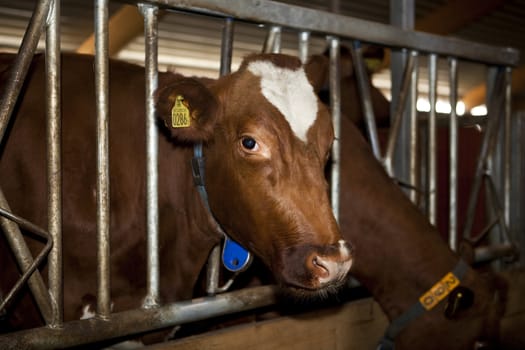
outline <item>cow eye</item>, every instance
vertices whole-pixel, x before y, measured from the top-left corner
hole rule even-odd
[[[258,146],[256,140],[251,137],[246,136],[241,139],[241,143],[244,148],[248,150],[254,151],[257,150]]]

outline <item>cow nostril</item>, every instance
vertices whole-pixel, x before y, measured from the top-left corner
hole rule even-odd
[[[314,269],[316,275],[321,278],[325,278],[329,277],[330,273],[330,271],[324,260],[318,256],[314,256],[312,260],[312,262]]]

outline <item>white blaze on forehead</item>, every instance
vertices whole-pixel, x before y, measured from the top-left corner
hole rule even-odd
[[[248,70],[255,75],[261,77],[261,91],[265,98],[277,108],[281,112],[288,122],[292,130],[298,138],[305,142],[307,141],[307,132],[315,120],[318,112],[317,99],[312,86],[309,82],[303,69],[293,70],[276,66],[272,63],[267,61],[254,61],[248,65]]]

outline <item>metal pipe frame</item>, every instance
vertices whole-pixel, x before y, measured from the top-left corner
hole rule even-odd
[[[159,285],[160,276],[159,253],[159,231],[158,186],[158,135],[155,112],[154,99],[154,94],[158,86],[158,8],[150,5],[138,4],[139,8],[144,18],[145,54],[145,79],[146,85],[145,89],[146,113],[145,123],[146,135],[146,157],[147,161],[146,178],[146,203],[147,225],[147,293],[142,306],[146,308],[158,307],[160,298]]]
[[[419,167],[417,147],[418,141],[418,131],[417,108],[416,108],[418,92],[418,84],[419,64],[417,58],[414,61],[414,66],[411,73],[410,93],[409,100],[410,102],[408,114],[409,120],[408,126],[409,138],[409,147],[408,151],[409,159],[408,167],[409,183],[411,186],[410,190],[408,194],[409,198],[415,205],[419,205],[419,192],[415,189],[419,188],[420,181],[419,170],[418,172]]]
[[[437,84],[437,60],[438,58],[436,54],[430,54],[428,58],[429,76],[429,99],[430,107],[428,123],[428,194],[428,219],[433,226],[437,225],[437,190],[437,139],[436,116]]]
[[[6,80],[7,84],[3,94],[0,99],[0,141],[3,140],[4,135],[12,113],[31,63],[33,56],[38,44],[39,39],[44,29],[45,22],[47,18],[53,0],[40,0],[37,4],[25,33],[15,62],[9,73],[9,79]]]
[[[226,18],[224,24],[221,41],[220,73],[220,77],[229,74],[231,70],[232,57],[233,53],[234,25],[234,20],[231,18]],[[222,291],[224,291],[225,287],[219,287],[219,283],[221,263],[221,249],[220,245],[216,245],[212,250],[208,259],[206,286],[206,291],[208,295],[214,295]]]
[[[234,18],[225,18],[224,25],[222,33],[221,46],[220,71],[220,75],[221,77],[230,73],[231,72],[231,68],[233,52],[234,30]]]
[[[362,49],[360,41],[353,41],[352,45],[350,46],[354,69],[355,70],[359,92],[361,99],[362,108],[365,119],[369,139],[373,153],[377,160],[381,160],[381,153],[377,131],[371,97],[370,90],[370,84],[364,61],[362,55]]]
[[[495,185],[490,176],[486,176],[487,197],[488,197],[491,204],[492,205],[493,215],[495,217],[495,221],[500,225],[500,231],[501,235],[499,240],[496,241],[496,243],[502,242],[505,243],[511,243],[510,235],[509,234],[505,220],[506,220],[505,215],[504,209],[499,199],[498,192]]]
[[[105,320],[109,319],[111,311],[110,282],[110,207],[109,158],[109,131],[108,127],[109,111],[108,101],[109,93],[108,22],[108,0],[95,0],[95,74],[97,125],[97,221],[97,251],[98,257],[97,280],[97,317]]]
[[[19,268],[23,273],[22,278],[31,271],[32,267],[35,262],[18,226],[15,222],[3,213],[0,218],[0,224],[4,232],[9,246],[14,255],[16,261]],[[28,284],[31,292],[37,304],[39,311],[47,324],[52,323],[53,315],[53,309],[48,290],[40,273],[37,269],[28,280]],[[0,206],[4,212],[10,212],[11,210],[5,197],[0,189]],[[48,236],[49,244],[52,244],[52,239]],[[40,254],[46,256],[47,252]],[[39,260],[38,256],[35,260]]]
[[[402,116],[399,120],[399,127],[398,132],[395,138],[395,149],[390,160],[391,175],[402,182],[408,184],[403,190],[412,201],[411,185],[410,181],[411,173],[410,169],[411,155],[411,112],[409,108],[407,111],[407,104],[411,105],[412,90],[409,85],[406,85],[407,90],[403,93],[408,93],[407,102],[402,102]],[[403,71],[407,63],[407,56],[410,52],[405,48],[392,48],[390,60],[391,92],[391,102],[390,106],[391,122],[394,123],[396,108],[398,108],[400,103],[400,92],[403,88],[402,83],[404,78]],[[389,0],[389,9],[390,7],[389,20],[390,24],[399,29],[406,30],[413,30],[415,23],[415,0]]]
[[[281,51],[281,34],[282,30],[280,26],[277,26],[273,25],[272,27],[271,25],[264,43],[262,52],[265,53],[280,53]]]
[[[267,286],[233,292],[222,295],[176,303],[169,305],[110,314],[109,250],[109,216],[108,93],[107,0],[97,0],[95,13],[96,33],[96,69],[98,141],[97,162],[99,176],[97,182],[97,231],[99,263],[98,274],[97,318],[61,324],[61,329],[46,327],[0,336],[0,343],[15,347],[32,345],[38,348],[54,348],[58,346],[72,346],[179,324],[225,314],[269,305],[275,302],[275,287]],[[339,220],[339,203],[340,121],[339,38],[345,37],[380,44],[385,46],[411,49],[405,69],[399,102],[395,112],[394,125],[399,123],[414,74],[415,61],[419,52],[430,52],[478,62],[511,66],[519,63],[519,54],[515,49],[500,48],[422,33],[404,30],[391,26],[265,0],[152,0],[144,2],[156,6],[176,8],[180,10],[218,15],[230,18],[241,18],[248,21],[273,24],[264,50],[270,52],[280,52],[280,31],[283,26],[305,32],[328,34],[330,49],[330,73],[331,107],[334,123],[335,139],[332,154],[334,162],[332,170],[332,203],[335,216]],[[22,57],[13,72],[13,87],[7,90],[7,95],[17,96],[32,58],[21,47]],[[2,99],[0,120],[2,137],[16,98]],[[393,148],[390,144],[400,130],[397,125],[397,131],[389,135],[389,146],[386,153],[385,162],[391,162]],[[51,0],[39,2],[34,16],[36,28],[43,9]],[[37,39],[32,35],[26,46],[36,46]],[[487,142],[486,148],[493,143],[491,138],[486,136]],[[36,31],[31,26],[27,33]],[[484,252],[479,250],[477,254],[482,257]]]
[[[397,105],[395,107],[395,112],[393,116],[393,122],[389,130],[387,146],[383,160],[384,165],[387,172],[391,177],[394,177],[393,160],[396,144],[401,127],[402,118],[412,79],[412,73],[415,68],[415,61],[419,53],[412,51],[409,55],[404,71]]]
[[[40,37],[43,31],[53,0],[42,0],[37,3],[34,11],[21,43],[18,54],[10,71],[5,89],[0,99],[0,142],[3,138],[29,68]],[[9,245],[14,254],[16,260],[19,267],[24,273],[22,278],[26,278],[25,276],[35,263],[31,254],[17,225],[12,221],[2,218],[0,223],[5,234]],[[38,271],[35,271],[28,281],[29,288],[34,297],[40,311],[46,323],[52,323],[53,311],[48,292],[41,275]],[[8,203],[3,193],[0,188],[0,206],[5,210],[10,211]],[[37,257],[37,261],[47,254],[47,252],[43,252]],[[49,237],[49,245],[52,241]]]
[[[521,111],[515,111],[512,116],[511,137],[511,188],[510,197],[511,208],[509,229],[513,239],[521,253],[514,267],[521,268],[525,267],[525,254],[522,253],[525,251],[525,235],[521,234],[525,231],[525,204],[525,159],[523,150],[525,150],[525,112]]]
[[[494,244],[490,246],[477,247],[474,251],[474,263],[484,263],[492,261],[496,259],[512,256],[518,254],[516,246],[510,243],[502,243],[500,244]]]
[[[20,242],[10,239],[11,236],[7,236],[8,243],[15,254],[17,261],[23,272],[22,276],[17,281],[12,288],[2,299],[0,305],[0,314],[4,309],[14,296],[28,280],[30,289],[34,297],[38,307],[46,323],[51,325],[53,318],[53,308],[51,307],[50,298],[41,276],[36,269],[37,269],[48,255],[53,245],[53,240],[46,231],[26,220],[11,213],[8,208],[5,208],[6,201],[2,192],[0,190],[0,201],[2,208],[0,208],[0,223],[5,231],[12,226],[15,230],[19,230],[18,225],[44,239],[46,242],[44,247],[34,260],[33,259],[24,241]],[[24,252],[27,256],[23,256],[19,252]]]
[[[467,209],[467,214],[462,237],[467,240],[472,241],[471,233],[477,201],[482,182],[486,172],[487,162],[489,156],[493,151],[497,134],[501,113],[498,112],[502,110],[504,81],[503,75],[500,68],[496,75],[491,94],[487,94],[490,102],[488,105],[488,119],[477,162],[474,180],[471,189]]]
[[[3,349],[49,349],[64,348],[101,341],[109,339],[123,337],[129,335],[173,326],[237,312],[250,310],[270,305],[276,303],[276,286],[261,286],[232,292],[211,297],[207,297],[185,301],[148,309],[138,309],[112,314],[111,322],[105,321],[99,318],[94,318],[69,322],[64,324],[61,330],[44,327],[12,333],[8,335],[0,335],[0,344],[4,345]]]
[[[449,126],[449,141],[450,147],[449,152],[450,174],[449,203],[449,246],[453,251],[457,251],[458,240],[457,235],[457,201],[458,195],[457,180],[458,150],[458,125],[456,109],[457,101],[457,70],[458,63],[456,58],[449,58],[449,74],[450,96],[450,102],[451,108]]]
[[[374,43],[382,46],[402,48],[410,48],[415,51],[434,53],[444,56],[453,56],[460,59],[490,64],[495,64],[513,66],[519,65],[519,51],[511,48],[504,48],[481,44],[459,39],[401,29],[395,26],[389,25],[307,8],[266,0],[147,0],[143,2],[155,4],[161,7],[175,8],[179,10],[228,17],[233,17],[256,23],[270,23],[274,25],[295,29],[299,31],[303,30],[324,35],[328,35]]]
[[[53,319],[48,325],[55,328],[61,327],[63,322],[63,286],[62,239],[62,188],[61,165],[61,95],[60,72],[61,63],[60,32],[60,0],[55,0],[48,16],[48,21],[46,39],[46,103],[47,125],[47,170],[48,204],[48,229],[54,243],[48,259],[48,275],[49,293],[53,307]]]
[[[510,165],[504,163],[511,160],[509,155],[504,154],[511,149],[505,146],[510,135],[506,133],[508,113],[510,114],[510,106],[508,101],[510,86],[509,68],[497,67],[489,68],[489,89],[487,93],[488,114],[489,118],[476,169],[476,176],[472,187],[467,210],[467,219],[464,233],[464,237],[474,244],[480,241],[488,235],[490,246],[479,247],[475,249],[475,259],[485,262],[504,257],[516,257],[519,251],[511,239],[504,206],[499,199],[500,194],[505,202],[506,172]],[[483,231],[474,238],[470,237],[473,221],[473,217],[477,198],[482,184],[484,184],[487,198],[487,216],[491,222]],[[496,157],[497,143],[498,136],[503,135],[503,145],[499,150],[503,157]],[[492,261],[494,270],[498,270],[502,267],[500,261]],[[495,177],[502,182],[499,194],[494,182]],[[494,163],[499,161],[503,163],[500,167]],[[504,169],[499,172],[499,168]]]
[[[304,65],[308,60],[309,50],[310,32],[306,31],[300,31],[298,35],[298,54],[301,61]]]
[[[339,222],[339,211],[340,165],[340,158],[341,112],[340,81],[340,43],[339,38],[331,36],[327,38],[329,45],[329,53],[330,57],[329,70],[330,104],[330,108],[332,116],[334,131],[334,139],[331,154],[332,158],[331,169],[331,197],[332,209],[337,222]]]
[[[503,167],[503,207],[506,227],[510,229],[511,227],[510,217],[511,207],[510,195],[511,187],[511,132],[512,118],[511,114],[512,92],[511,86],[512,78],[512,69],[509,67],[505,67],[505,95],[504,130],[503,159],[504,166]]]

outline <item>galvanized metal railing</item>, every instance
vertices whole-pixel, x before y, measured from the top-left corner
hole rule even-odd
[[[38,4],[19,52],[19,56],[0,106],[0,138],[3,135],[46,20],[48,20],[47,69],[51,78],[48,82],[48,122],[50,212],[48,250],[53,245],[49,258],[49,287],[45,286],[37,270],[29,280],[29,285],[48,327],[0,336],[0,343],[7,348],[16,347],[52,348],[78,345],[184,323],[224,314],[261,307],[275,302],[274,287],[266,286],[216,295],[225,289],[218,286],[219,251],[215,248],[209,265],[207,290],[211,297],[159,306],[158,222],[156,165],[157,139],[153,114],[152,96],[157,84],[157,12],[160,7],[224,17],[220,75],[229,74],[232,57],[233,27],[236,19],[257,23],[269,23],[270,30],[262,49],[267,52],[279,52],[281,48],[281,35],[284,28],[298,32],[298,53],[303,62],[307,60],[310,37],[324,36],[329,47],[331,102],[336,138],[333,150],[332,198],[335,215],[339,217],[338,207],[340,111],[339,50],[342,40],[350,41],[372,147],[375,155],[384,162],[388,171],[393,175],[395,140],[401,128],[409,125],[411,135],[410,182],[417,182],[415,97],[417,93],[418,58],[428,53],[431,109],[429,119],[429,196],[429,219],[436,223],[436,107],[437,57],[449,58],[450,66],[451,103],[457,102],[457,78],[458,60],[475,61],[494,66],[496,84],[489,108],[489,123],[474,188],[479,187],[480,178],[487,175],[487,160],[497,127],[502,124],[497,110],[504,106],[506,129],[510,115],[510,70],[519,60],[518,51],[405,30],[392,26],[270,1],[256,0],[150,0],[139,5],[145,21],[145,72],[146,76],[147,190],[148,243],[147,294],[142,309],[112,314],[110,306],[109,185],[108,132],[107,128],[108,104],[107,0],[96,0],[95,5],[96,59],[97,147],[99,177],[97,181],[98,279],[97,318],[63,323],[63,297],[61,271],[60,145],[58,141],[60,133],[60,89],[59,78],[60,66],[58,36],[59,1],[41,0]],[[368,84],[360,47],[360,41],[409,50],[387,148],[382,158],[379,146]],[[30,226],[9,213],[8,203],[0,198],[2,225],[7,237],[15,243],[12,248],[21,264],[23,271],[30,271],[43,260],[42,255],[33,261],[16,224]],[[509,225],[509,155],[505,153],[503,209],[497,217],[503,228]],[[450,239],[452,249],[457,243],[455,188],[451,186]],[[500,245],[478,252],[478,258],[508,253],[509,245]],[[457,117],[453,111],[450,117],[451,139],[457,140]],[[450,157],[452,164],[457,163],[457,141],[453,141]],[[406,109],[411,110],[411,122],[401,124],[401,116]],[[505,142],[504,152],[509,152],[509,143]],[[37,229],[45,237],[45,230]],[[451,174],[451,180],[456,180],[455,174]]]

